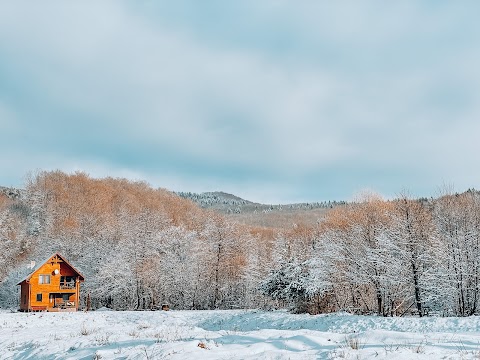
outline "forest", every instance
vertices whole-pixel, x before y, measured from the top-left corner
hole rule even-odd
[[[31,260],[40,262],[58,250],[87,278],[82,287],[83,302],[88,294],[93,308],[106,307],[118,310],[153,309],[166,302],[174,309],[200,309],[287,308],[293,312],[319,313],[345,311],[355,314],[377,314],[383,316],[417,315],[466,316],[479,313],[480,296],[480,194],[474,189],[461,193],[445,190],[435,198],[414,199],[405,193],[387,201],[376,194],[365,194],[354,201],[337,205],[322,214],[315,223],[309,222],[271,228],[243,224],[218,212],[202,208],[193,202],[165,189],[155,189],[146,183],[114,178],[95,179],[84,173],[67,174],[60,171],[39,171],[28,176],[21,191],[0,192],[0,308],[16,308],[18,304],[17,283],[31,271],[28,266]]]

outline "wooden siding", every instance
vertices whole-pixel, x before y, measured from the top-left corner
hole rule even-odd
[[[20,297],[20,310],[25,311],[39,311],[43,310],[54,311],[58,311],[60,306],[65,307],[72,311],[78,310],[79,300],[80,281],[84,279],[78,272],[67,263],[58,254],[54,254],[48,261],[43,264],[26,279],[19,284],[21,286]],[[67,284],[60,282],[62,277],[72,277],[75,282]],[[48,275],[50,280],[50,283],[44,283]],[[43,277],[43,281],[39,280]]]
[[[39,307],[43,307],[47,308],[50,306],[49,299],[49,294],[52,290],[60,288],[60,275],[54,275],[55,268],[60,272],[60,264],[47,262],[41,266],[34,274],[30,279],[31,292],[30,297],[30,302],[32,306]],[[39,281],[40,275],[50,275],[50,284],[40,284]],[[37,295],[42,294],[42,300],[40,301],[37,300]]]

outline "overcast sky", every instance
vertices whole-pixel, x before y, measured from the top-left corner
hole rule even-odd
[[[448,183],[460,192],[470,187],[480,188],[480,29],[478,1],[407,0],[397,1],[285,1],[279,0],[205,1],[0,1],[0,186],[22,186],[26,172],[37,170],[85,171],[93,177],[113,176],[146,181],[153,186],[178,191],[226,191],[254,201],[273,203],[351,199],[357,192],[370,188],[390,198],[405,190],[416,196],[435,196],[440,186]]]

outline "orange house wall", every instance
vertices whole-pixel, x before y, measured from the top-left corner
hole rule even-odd
[[[57,263],[47,262],[37,269],[30,279],[29,283],[31,288],[30,295],[30,303],[32,307],[40,306],[48,308],[49,307],[53,307],[54,303],[50,303],[49,297],[49,293],[56,292],[54,293],[64,292],[59,290],[60,288],[60,276],[76,276],[75,272],[70,267],[64,263]],[[50,284],[39,284],[39,275],[50,275]],[[76,294],[71,295],[69,301],[75,301],[75,306],[78,310],[78,287],[74,290]],[[37,294],[42,293],[42,301],[37,301]],[[55,276],[54,271],[59,269],[59,274]]]

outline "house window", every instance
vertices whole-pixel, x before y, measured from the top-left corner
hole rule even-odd
[[[36,301],[38,302],[42,302],[42,294],[40,293],[41,294],[37,294],[36,297]]]
[[[70,295],[68,294],[63,294],[62,297],[63,297],[63,301],[67,301],[65,302],[69,301]]]
[[[50,275],[39,275],[39,284],[50,284]]]

